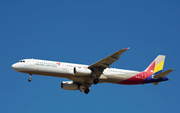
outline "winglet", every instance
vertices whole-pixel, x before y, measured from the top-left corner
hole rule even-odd
[[[127,48],[125,49],[128,50],[131,48],[129,47]]]

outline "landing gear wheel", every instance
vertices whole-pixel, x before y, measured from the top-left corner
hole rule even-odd
[[[96,84],[99,82],[99,79],[94,79],[93,83]]]
[[[89,87],[88,89],[87,87],[84,91],[85,94],[88,94],[90,91]]]
[[[30,72],[30,78],[28,80],[30,83],[32,79],[32,74]]]
[[[28,80],[30,83],[32,79],[30,78]]]

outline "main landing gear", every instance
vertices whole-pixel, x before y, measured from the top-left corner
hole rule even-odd
[[[95,84],[97,84],[99,81],[99,79],[95,78],[93,82]]]
[[[32,80],[32,74],[30,74],[30,78],[28,80],[30,83]]]
[[[91,75],[96,79],[93,80],[93,84],[95,84],[99,83],[99,80],[96,74]]]
[[[90,92],[90,88],[88,87],[91,87],[91,84],[85,83],[81,85],[80,86],[79,88],[80,92],[85,92],[83,93],[88,94]]]
[[[88,94],[90,91],[89,87],[88,89],[87,87],[84,91],[85,94]]]
[[[88,94],[90,92],[90,88],[88,88],[92,86],[87,84],[85,85],[84,85],[80,87],[80,91],[86,93],[84,94]],[[93,82],[93,84],[95,84],[99,83],[99,79],[95,78]]]

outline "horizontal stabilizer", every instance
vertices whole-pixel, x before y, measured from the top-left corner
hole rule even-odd
[[[170,69],[168,70],[163,72],[159,74],[152,76],[155,78],[163,78],[164,77],[174,70],[175,69]]]

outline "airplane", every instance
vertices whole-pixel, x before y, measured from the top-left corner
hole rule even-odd
[[[143,71],[135,71],[122,69],[110,68],[109,66],[119,59],[121,54],[128,50],[130,48],[126,48],[120,50],[101,60],[91,65],[85,65],[72,63],[60,62],[43,60],[35,59],[24,59],[19,61],[19,62],[12,65],[12,69],[19,72],[26,73],[30,75],[30,77],[28,80],[30,83],[32,79],[32,75],[40,75],[66,78],[71,80],[73,81],[62,81],[61,84],[61,88],[67,90],[78,90],[87,94],[91,91],[89,87],[93,87],[91,85],[104,82],[106,83],[110,83],[128,85],[132,85],[143,84],[152,83],[157,86],[159,82],[166,81],[170,79],[165,76],[167,75],[173,71],[175,69],[170,69],[166,71],[162,72],[164,64],[165,59],[165,55],[158,55],[152,63]]]

